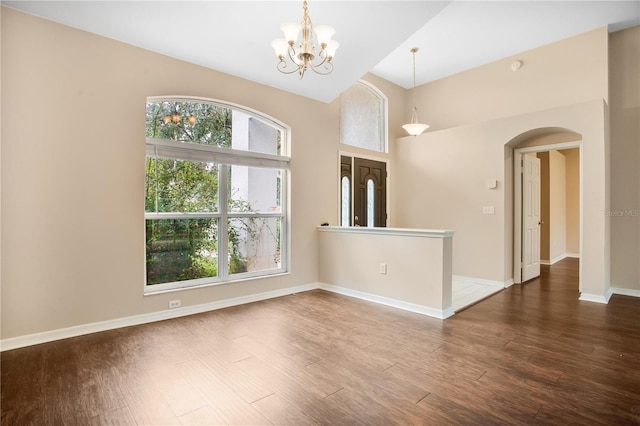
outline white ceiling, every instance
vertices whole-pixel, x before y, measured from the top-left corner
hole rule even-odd
[[[277,60],[270,46],[271,40],[282,37],[279,28],[283,22],[302,20],[302,1],[8,1],[2,0],[2,4],[45,18],[193,63],[325,102],[330,102],[368,71],[406,88],[412,87],[412,62],[410,48],[418,47],[416,80],[419,85],[599,27],[606,26],[613,31],[640,24],[640,0],[622,1],[309,1],[309,12],[314,24],[328,24],[336,29],[335,39],[341,43],[334,59],[334,73],[321,77],[309,71],[301,81],[296,75],[282,75],[275,68]]]

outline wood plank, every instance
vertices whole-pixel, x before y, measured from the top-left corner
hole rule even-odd
[[[549,424],[640,424],[640,298],[614,295],[607,305],[578,301],[578,260],[566,259],[551,267],[542,266],[542,276],[525,284],[510,287],[444,321],[319,290],[171,320],[119,329],[1,353],[1,425],[174,424]]]
[[[297,426],[316,425],[321,423],[314,420],[303,412],[297,407],[291,404],[279,395],[274,393],[251,404],[270,421],[273,425],[286,425]]]
[[[253,424],[257,425],[270,423],[258,411],[226,385],[209,369],[199,360],[192,360],[177,365],[179,374],[188,383],[190,387],[198,392],[204,398],[207,412],[215,412],[217,417],[224,419],[223,424]]]

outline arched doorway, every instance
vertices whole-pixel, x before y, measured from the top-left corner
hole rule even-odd
[[[579,256],[582,230],[582,187],[580,158],[582,135],[567,128],[548,127],[530,130],[515,137],[506,146],[513,151],[513,224],[513,259],[514,283],[521,283],[540,275],[540,264],[550,265],[566,257]],[[567,188],[567,158],[571,159],[570,169],[575,176],[569,175],[570,184]],[[569,255],[567,251],[569,244],[572,248]]]

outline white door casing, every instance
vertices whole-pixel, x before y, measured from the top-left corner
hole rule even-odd
[[[522,211],[523,215],[522,240],[522,282],[527,281],[540,275],[540,168],[540,161],[534,154],[523,155],[522,194]]]

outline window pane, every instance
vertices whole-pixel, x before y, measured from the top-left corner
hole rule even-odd
[[[343,176],[341,184],[341,226],[345,227],[350,226],[350,221],[351,199],[350,201],[351,189],[350,180],[347,176]]]
[[[199,162],[158,158],[147,158],[146,181],[145,212],[218,212],[218,165],[214,163]]]
[[[370,87],[362,83],[356,83],[342,93],[340,111],[340,143],[380,152],[384,152],[386,148],[385,139],[385,129],[386,113],[385,100]]]
[[[367,182],[367,227],[374,227],[375,225],[374,219],[375,201],[374,196],[375,198],[374,182],[371,178]]]
[[[218,268],[217,257],[217,219],[211,218],[185,219],[146,220],[146,263],[147,285],[210,277],[216,277]]]
[[[230,212],[281,212],[281,178],[283,171],[278,169],[241,166],[234,165],[231,166],[228,203]]]
[[[235,274],[281,268],[280,250],[282,218],[273,218],[245,217],[243,218],[234,218],[229,220],[229,274]]]
[[[281,151],[281,142],[282,132],[278,129],[252,116],[241,111],[233,111],[232,140],[232,148],[240,150],[270,154],[280,155]]]
[[[242,111],[234,110],[217,105],[206,103],[175,101],[162,101],[158,102],[148,102],[146,106],[146,137],[171,140],[189,143],[223,147],[255,152],[280,155],[282,146],[282,131],[270,124]]]

